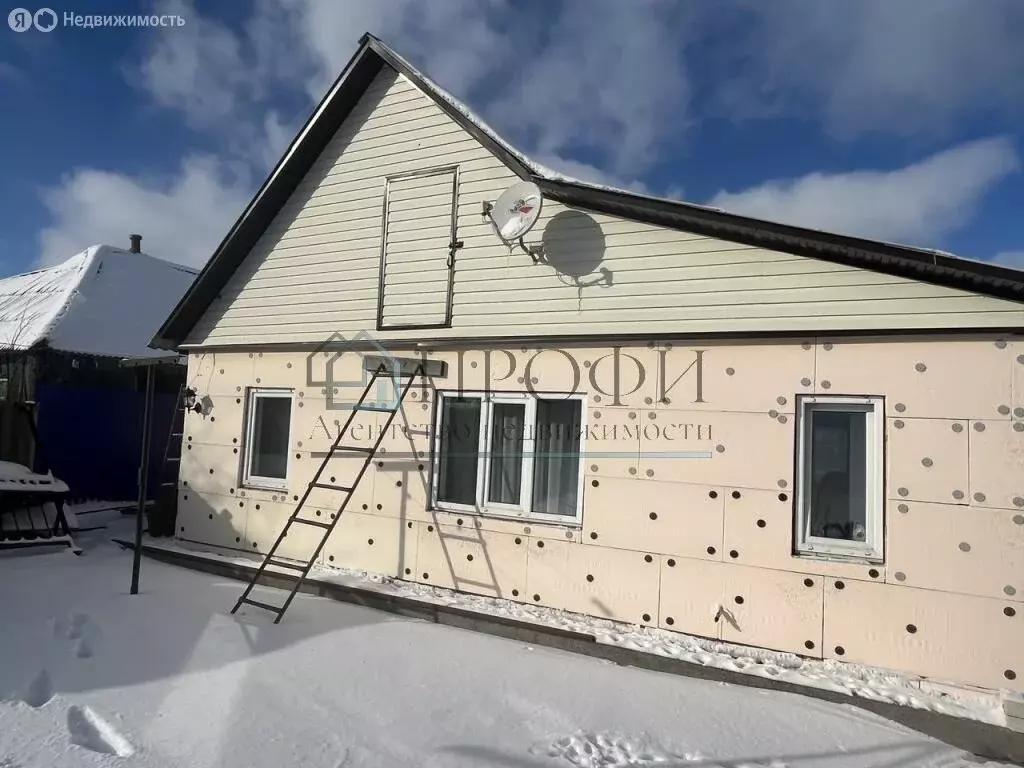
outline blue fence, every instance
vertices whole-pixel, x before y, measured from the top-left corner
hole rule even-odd
[[[38,429],[42,454],[37,456],[37,470],[49,468],[70,487],[73,497],[112,500],[134,500],[138,495],[137,476],[141,453],[144,394],[131,388],[70,386],[66,384],[39,382],[36,391],[38,406]],[[157,496],[164,451],[176,401],[176,393],[154,392],[148,495],[151,500]]]

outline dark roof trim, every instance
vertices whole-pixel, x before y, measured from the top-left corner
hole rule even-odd
[[[754,219],[707,207],[657,198],[575,182],[533,177],[546,197],[573,206],[630,219],[768,248],[1014,301],[1024,301],[1024,272],[989,262],[975,261],[937,252]]]
[[[944,339],[1002,340],[1022,338],[1020,327],[982,327],[966,325],[961,328],[824,329],[809,331],[706,331],[686,333],[588,333],[570,334],[462,337],[442,338],[427,336],[415,338],[376,338],[369,340],[286,342],[269,342],[246,344],[205,344],[183,350],[199,353],[237,350],[269,352],[315,352],[336,348],[351,351],[367,351],[448,350],[492,348],[520,348],[526,346],[538,348],[574,347],[578,346],[593,347],[596,343],[610,347],[617,345],[633,346],[669,343],[678,346],[717,342],[741,341],[747,343],[818,342],[842,339],[868,339],[881,342],[925,337]]]
[[[538,169],[376,37],[365,34],[352,58],[307,120],[278,163],[154,337],[150,347],[173,350],[180,345],[240,265],[305,176],[382,67],[386,65],[401,73],[450,117],[519,176],[535,181],[548,198],[570,205],[663,226],[700,233],[1011,300],[1024,301],[1024,272],[985,262],[977,262],[934,252],[752,219],[693,204],[660,199],[548,176]]]

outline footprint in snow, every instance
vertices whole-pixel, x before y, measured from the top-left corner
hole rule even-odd
[[[67,729],[72,743],[98,753],[114,755],[120,757],[128,757],[134,754],[135,747],[112,725],[86,706],[71,706],[67,713]]]
[[[86,625],[89,620],[88,615],[81,613],[73,613],[68,618],[66,638],[70,640],[76,640],[81,638]]]
[[[42,669],[35,676],[22,693],[21,700],[26,704],[34,708],[38,708],[42,707],[52,699],[54,692],[52,681],[47,670]]]
[[[91,657],[93,652],[90,644],[83,636],[75,642],[74,649],[75,656],[82,659]]]

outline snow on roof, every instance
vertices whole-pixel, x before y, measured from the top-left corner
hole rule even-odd
[[[129,357],[164,354],[147,346],[157,328],[191,284],[198,271],[141,253],[134,253],[104,245],[94,245],[55,266],[0,279],[0,348],[27,349],[45,341],[53,349],[83,354]]]
[[[601,190],[637,195],[636,191],[631,191],[622,187],[581,180],[550,168],[532,159],[505,140],[478,115],[464,103],[423,73],[391,49],[390,54],[399,59],[407,67],[414,78],[407,78],[415,86],[419,86],[415,79],[419,79],[423,85],[431,90],[503,149],[515,158],[534,175],[548,181],[576,184]],[[723,209],[649,195],[638,195],[647,198],[666,201],[719,212]]]

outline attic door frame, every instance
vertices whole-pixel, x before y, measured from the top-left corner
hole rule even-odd
[[[459,165],[444,166],[392,174],[385,177],[385,190],[382,214],[382,238],[381,242],[378,287],[378,298],[376,330],[411,330],[448,328],[452,326],[455,252],[457,239],[459,172]],[[442,175],[452,173],[452,204],[449,245],[447,261],[448,271],[444,320],[439,323],[386,325],[384,320],[386,267],[391,181]]]

